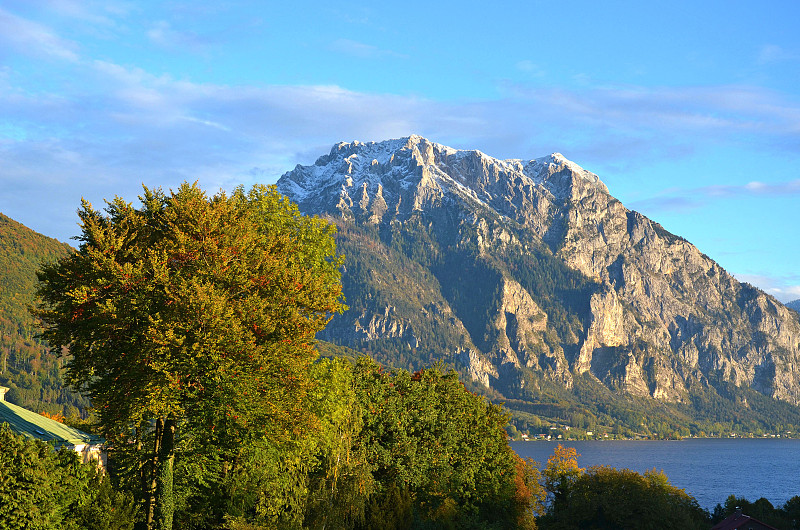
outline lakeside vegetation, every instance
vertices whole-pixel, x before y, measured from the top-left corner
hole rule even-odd
[[[442,528],[481,529],[531,528],[552,529],[592,528],[607,529],[660,527],[706,529],[739,511],[779,529],[796,529],[800,520],[800,495],[792,498],[778,508],[762,497],[754,502],[731,495],[710,513],[700,508],[694,497],[671,485],[665,473],[654,470],[641,473],[602,466],[580,469],[576,449],[559,445],[542,469],[511,454],[515,462],[513,489],[492,491],[491,483],[500,484],[506,467],[493,467],[497,460],[485,460],[491,449],[465,459],[477,465],[459,469],[440,465],[445,461],[456,462],[466,455],[440,433],[432,447],[429,430],[412,431],[402,439],[391,443],[396,415],[377,415],[373,418],[392,427],[377,440],[375,425],[353,430],[350,401],[338,413],[329,409],[320,420],[327,425],[323,435],[317,437],[307,465],[295,464],[279,471],[285,476],[269,475],[257,457],[238,470],[233,481],[218,491],[195,489],[190,501],[177,494],[173,528],[243,529],[284,528],[423,529]],[[55,453],[48,444],[14,435],[6,426],[0,426],[0,520],[5,528],[34,528],[44,530],[131,530],[142,525],[141,511],[132,494],[119,484],[119,476],[100,474],[94,464],[79,464],[77,454],[65,448]],[[361,379],[359,395],[383,386],[379,395],[394,394],[386,403],[411,405],[411,412],[425,401],[421,396],[442,385],[456,389],[457,377],[434,370],[412,375],[407,372],[388,373],[367,359],[358,367],[342,361],[323,360],[315,371],[321,385],[319,398],[339,385],[333,381],[351,376]],[[351,459],[340,465],[333,463],[344,455],[332,449],[343,425],[355,437],[349,438]],[[176,481],[184,492],[193,480],[179,472]],[[225,512],[219,524],[205,510],[213,508]],[[387,381],[399,382],[401,387],[417,384],[411,396]],[[377,467],[369,464],[381,453],[390,455]],[[476,470],[484,478],[473,482],[463,479]],[[460,403],[466,395],[457,391],[448,395]],[[338,470],[338,480],[330,481],[332,469]],[[395,454],[398,444],[412,447]],[[430,458],[436,453],[447,458]]]

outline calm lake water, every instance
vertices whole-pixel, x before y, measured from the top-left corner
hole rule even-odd
[[[718,503],[722,503],[731,494],[754,501],[761,497],[767,498],[777,508],[795,495],[800,495],[800,440],[780,439],[689,439],[678,441],[573,441],[561,442],[566,447],[576,447],[579,466],[606,465],[617,468],[626,468],[640,473],[652,469],[663,470],[673,484],[695,497],[701,506],[710,510]],[[511,446],[520,456],[533,458],[543,468],[558,442],[512,442]]]

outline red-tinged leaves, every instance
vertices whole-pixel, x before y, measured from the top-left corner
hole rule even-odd
[[[80,214],[82,222],[81,250],[69,258],[43,270],[40,290],[45,336],[55,350],[70,345],[69,382],[88,391],[101,414],[104,431],[125,432],[119,422],[137,422],[168,414],[186,418],[189,428],[208,433],[209,425],[216,425],[215,441],[236,448],[238,438],[251,435],[243,426],[263,422],[272,423],[271,434],[300,428],[308,422],[302,405],[309,387],[307,371],[316,354],[311,346],[314,336],[333,312],[342,310],[339,274],[341,258],[336,256],[332,229],[322,221],[301,216],[296,207],[270,188],[261,187],[208,197],[196,186],[185,184],[169,194],[146,189],[141,210],[114,199],[104,215],[85,203]],[[235,425],[222,429],[214,420],[223,401],[242,408],[229,418]],[[70,293],[82,293],[83,299],[72,299]]]

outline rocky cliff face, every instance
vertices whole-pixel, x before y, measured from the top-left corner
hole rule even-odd
[[[344,281],[350,311],[333,321],[324,338],[357,348],[369,343],[405,354],[410,365],[440,358],[458,361],[472,378],[512,396],[522,394],[534,373],[569,387],[577,375],[587,373],[608,387],[634,395],[675,402],[687,401],[692,386],[725,380],[795,404],[800,403],[800,323],[798,315],[758,289],[740,283],[692,245],[616,200],[597,176],[556,154],[533,160],[498,160],[477,151],[459,151],[414,136],[380,143],[340,143],[312,166],[299,166],[279,179],[278,189],[298,203],[303,212],[331,217],[340,227],[340,247],[348,258]]]

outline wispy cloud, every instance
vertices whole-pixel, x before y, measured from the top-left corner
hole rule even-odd
[[[164,20],[160,20],[153,23],[150,28],[146,31],[146,36],[151,42],[160,47],[170,49],[188,49],[194,51],[198,51],[206,48],[209,44],[208,40],[193,32],[184,30],[180,30],[173,28],[169,22]]]
[[[3,161],[0,206],[6,214],[24,221],[25,212],[36,211],[36,202],[46,199],[52,208],[45,225],[33,227],[66,240],[75,230],[71,218],[83,192],[96,205],[117,194],[131,199],[141,192],[140,183],[172,187],[184,180],[200,180],[206,189],[232,188],[235,184],[271,181],[298,162],[308,163],[342,139],[379,139],[402,136],[425,129],[426,120],[450,111],[438,109],[434,102],[406,97],[364,94],[333,86],[279,86],[257,87],[196,84],[106,62],[97,61],[80,65],[86,85],[58,95],[23,90],[5,79],[6,88],[0,89],[0,113],[10,125],[0,130],[0,157]],[[258,167],[257,178],[251,171]]]
[[[742,185],[715,185],[696,188],[673,188],[665,189],[655,196],[632,201],[627,205],[630,209],[645,211],[652,213],[668,211],[675,212],[682,212],[705,206],[709,201],[727,198],[766,196],[777,196],[800,195],[800,179],[767,183],[756,181],[752,181]]]
[[[599,86],[576,90],[514,87],[510,97],[535,104],[546,105],[565,114],[568,119],[581,121],[588,125],[603,125],[621,131],[664,131],[668,134],[681,131],[709,132],[729,136],[742,133],[791,134],[800,135],[800,102],[789,100],[779,93],[752,86],[724,85],[716,86],[675,88],[671,87],[653,88],[625,86]]]
[[[0,71],[0,114],[5,122],[0,132],[3,183],[14,183],[0,190],[1,204],[14,204],[14,197],[33,193],[45,179],[53,190],[53,201],[68,204],[58,209],[70,214],[80,199],[66,189],[81,189],[80,183],[95,179],[86,187],[101,197],[137,195],[141,181],[169,186],[186,179],[198,179],[211,188],[251,182],[268,174],[272,180],[297,163],[308,163],[340,140],[378,140],[418,133],[455,147],[476,148],[497,157],[536,157],[559,150],[582,164],[634,164],[681,156],[705,145],[757,145],[766,149],[798,149],[800,145],[800,103],[781,93],[750,86],[682,87],[597,86],[590,83],[571,89],[509,84],[497,99],[440,101],[417,96],[359,92],[335,85],[277,86],[222,85],[190,82],[107,61],[79,57],[78,46],[48,28],[0,9],[0,47],[12,47],[21,53],[58,58],[66,65],[64,78],[81,79],[80,83],[63,83],[53,92],[15,76],[11,69]],[[798,193],[798,180],[787,181],[669,191],[628,206],[649,202],[648,208],[689,209],[721,195]],[[159,21],[150,27],[150,40],[165,46],[191,46],[196,36]],[[369,59],[403,55],[358,41],[341,39],[330,44],[336,52]],[[90,16],[73,0],[56,0],[76,18]],[[526,60],[515,66],[535,74],[538,66]],[[63,218],[53,217],[53,227],[70,226]]]
[[[702,203],[695,197],[685,194],[676,196],[664,195],[637,200],[626,204],[628,208],[633,210],[650,212],[650,213],[667,211],[672,212],[685,212],[700,207]]]
[[[418,133],[457,147],[478,148],[497,157],[534,157],[558,150],[585,164],[584,157],[610,164],[678,155],[701,143],[737,141],[742,131],[766,143],[777,139],[800,138],[800,129],[792,117],[800,113],[799,106],[774,93],[753,88],[729,87],[686,89],[600,88],[571,91],[550,89],[513,91],[501,99],[446,102],[417,97],[357,92],[337,86],[229,86],[187,82],[108,62],[98,61],[76,64],[85,85],[58,94],[32,93],[6,79],[7,86],[0,92],[0,110],[15,131],[25,131],[4,142],[5,175],[19,174],[18,183],[36,185],[30,174],[34,167],[43,174],[52,170],[72,178],[88,174],[103,174],[131,183],[132,195],[143,178],[166,185],[185,179],[203,178],[213,187],[251,178],[250,170],[271,171],[274,178],[297,163],[307,163],[340,140],[378,140]],[[799,193],[800,181],[788,181],[674,190],[628,205],[634,208],[688,209],[719,196]],[[54,161],[52,153],[81,153],[68,164]]]
[[[344,38],[341,38],[334,41],[330,44],[330,49],[336,52],[360,58],[371,59],[391,57],[400,58],[406,58],[407,56],[403,54],[389,50],[382,49],[372,45]]]
[[[24,18],[20,17],[0,8],[0,47],[4,42],[6,47],[12,48],[17,52],[27,55],[44,56],[73,62],[78,60],[77,47],[75,43],[60,37],[45,26]]]
[[[758,62],[763,65],[769,64],[780,63],[786,61],[792,61],[800,59],[800,54],[788,50],[780,46],[772,44],[766,44],[760,49],[758,57]]]
[[[800,276],[795,275],[783,277],[775,277],[763,275],[747,274],[735,274],[737,280],[755,285],[784,303],[800,299]]]
[[[518,71],[523,72],[533,77],[544,77],[546,74],[544,70],[537,64],[530,60],[525,59],[517,62],[515,66]]]

